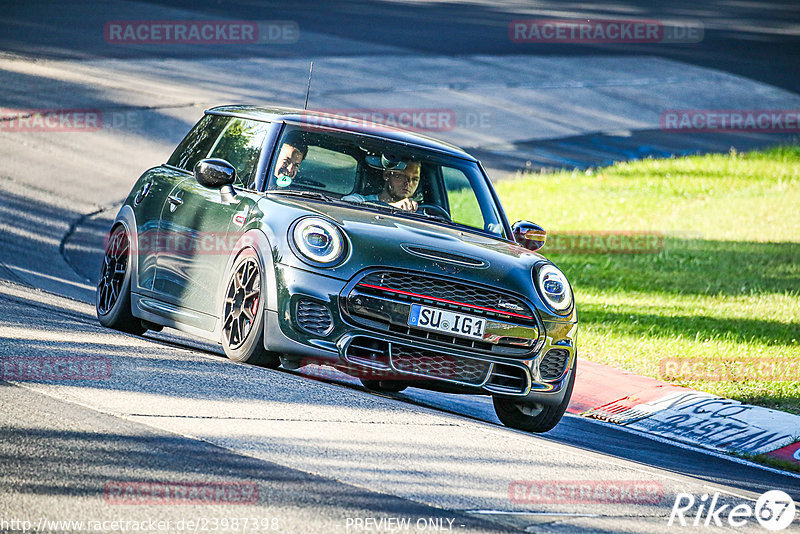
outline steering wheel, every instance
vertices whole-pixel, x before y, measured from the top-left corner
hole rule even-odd
[[[434,204],[418,204],[417,212],[421,212],[427,215],[434,216],[438,216],[442,218],[448,222],[452,222],[452,219],[449,213],[442,207],[438,205]]]

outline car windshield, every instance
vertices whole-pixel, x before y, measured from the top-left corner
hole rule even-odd
[[[306,126],[286,125],[277,144],[277,151],[267,175],[267,191],[301,196],[331,202],[343,202],[356,207],[384,210],[399,214],[422,218],[448,225],[462,226],[503,237],[503,227],[498,210],[482,172],[475,162],[424,149],[347,132],[313,129]]]

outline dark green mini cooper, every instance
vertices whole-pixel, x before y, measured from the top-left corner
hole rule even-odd
[[[479,162],[461,149],[417,134],[327,114],[275,108],[232,106],[211,109],[189,132],[166,163],[143,173],[119,211],[109,234],[97,294],[97,315],[102,325],[133,333],[171,327],[221,343],[227,357],[242,362],[292,369],[311,363],[329,364],[361,380],[367,389],[396,392],[409,386],[454,393],[492,395],[499,420],[508,426],[539,433],[557,425],[567,407],[575,380],[577,319],[571,286],[560,270],[536,251],[545,243],[542,227],[523,221],[510,226],[488,177]]]

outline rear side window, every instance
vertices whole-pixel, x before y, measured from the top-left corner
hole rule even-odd
[[[230,118],[221,116],[205,115],[192,129],[181,142],[168,160],[168,164],[191,172],[197,162],[206,157]]]
[[[252,176],[259,159],[265,138],[270,129],[271,125],[267,123],[236,118],[230,121],[212,148],[208,158],[218,158],[228,161],[236,170],[236,177],[235,184],[241,186],[249,186],[252,182]]]

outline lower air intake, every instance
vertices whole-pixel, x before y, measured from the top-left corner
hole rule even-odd
[[[539,368],[542,379],[547,380],[556,380],[562,377],[566,369],[566,367],[569,357],[569,351],[565,349],[557,348],[548,351],[540,364]]]
[[[484,382],[489,371],[491,363],[476,360],[454,357],[434,352],[401,345],[393,344],[391,351],[391,361],[394,367],[398,370],[419,375],[474,385],[479,385]]]
[[[302,329],[310,333],[318,335],[326,335],[332,331],[333,327],[333,319],[328,307],[321,303],[310,299],[301,299],[297,302],[296,311],[296,322]]]

